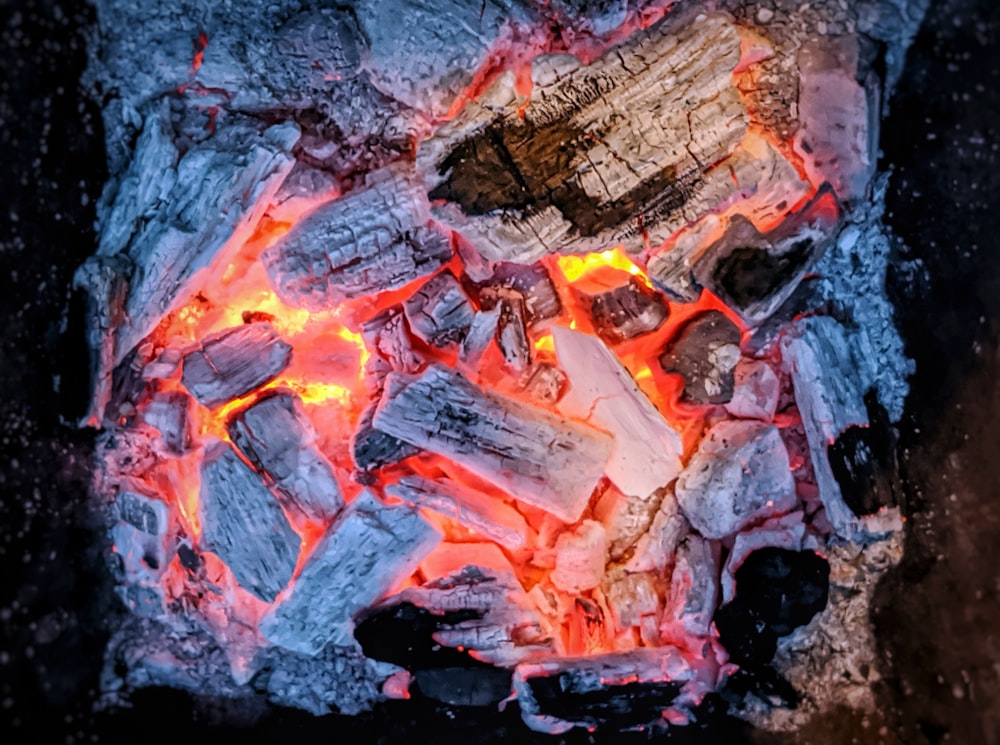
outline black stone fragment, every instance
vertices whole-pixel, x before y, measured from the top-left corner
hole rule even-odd
[[[885,410],[879,403],[875,392],[871,391],[864,397],[869,419],[869,427],[850,426],[829,448],[827,452],[832,471],[840,486],[843,498],[854,513],[860,516],[873,514],[883,507],[892,506],[898,504],[897,491],[899,487],[895,479],[898,472],[895,457],[897,436]]]
[[[700,315],[688,322],[677,337],[660,357],[659,362],[664,371],[681,375],[685,381],[682,400],[704,404],[724,404],[731,400],[734,387],[734,369],[739,359],[740,329],[721,312],[712,310]]]

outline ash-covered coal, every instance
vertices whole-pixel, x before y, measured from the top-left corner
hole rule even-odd
[[[496,706],[513,694],[527,727],[554,733],[576,728],[692,730],[723,688],[741,714],[767,723],[746,701],[794,702],[852,631],[872,583],[900,525],[883,479],[909,371],[883,289],[888,245],[880,224],[883,182],[873,175],[881,100],[888,92],[878,55],[900,55],[920,20],[888,2],[702,2],[544,3],[522,0],[431,8],[420,0],[364,0],[333,9],[277,1],[210,13],[185,1],[147,8],[106,0],[89,76],[105,86],[111,177],[101,208],[101,249],[78,273],[91,295],[95,387],[89,424],[102,426],[96,496],[107,509],[122,599],[134,615],[108,648],[107,689],[165,684],[211,695],[268,698],[312,711],[358,712],[381,698],[417,695],[455,706]],[[816,649],[790,661],[782,652],[808,639]],[[867,558],[849,574],[847,551]]]

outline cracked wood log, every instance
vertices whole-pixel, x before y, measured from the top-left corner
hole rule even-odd
[[[201,545],[224,561],[242,587],[266,602],[271,603],[290,580],[297,561],[301,540],[291,527],[277,500],[257,473],[244,463],[228,443],[219,442],[207,449],[201,469],[201,485],[199,497],[199,517],[202,528]]]
[[[432,366],[419,376],[410,377],[392,373],[388,378],[394,385],[387,388],[374,417],[375,429],[451,460],[520,500],[550,513],[565,522],[573,523],[581,516],[603,471],[612,447],[611,437],[592,428],[481,389],[459,374],[438,366]]]
[[[352,646],[353,617],[410,576],[422,560],[440,541],[442,537],[411,508],[403,506],[385,506],[367,489],[344,509],[309,556],[298,578],[260,622],[260,630],[273,644],[314,657],[330,644]]]
[[[403,302],[404,311],[413,333],[431,346],[442,347],[462,340],[472,324],[474,313],[472,305],[458,281],[450,271],[444,271],[430,279]]]
[[[227,427],[231,440],[253,465],[265,474],[285,507],[303,519],[326,521],[332,519],[345,503],[330,463],[316,445],[318,434],[302,409],[301,400],[292,392],[280,391],[267,394],[250,406],[233,414]]]
[[[677,482],[675,490],[680,507],[694,528],[707,538],[720,539],[736,532],[757,520],[790,511],[796,504],[795,488],[786,447],[776,427],[761,421],[721,421],[708,431]]]
[[[764,171],[761,160],[786,160],[770,147],[737,148],[747,134],[748,116],[733,74],[740,61],[741,32],[727,17],[678,15],[636,34],[586,67],[569,55],[536,57],[532,67],[533,85],[527,105],[515,92],[509,74],[421,145],[416,158],[431,198],[437,201],[433,214],[465,236],[487,259],[529,262],[554,251],[591,252],[619,244],[638,250],[646,241],[655,246],[695,218],[755,190]]]
[[[466,485],[461,485],[447,479],[430,479],[419,477],[402,477],[397,484],[386,485],[385,493],[419,507],[424,507],[449,517],[482,536],[496,542],[512,551],[521,548],[525,543],[528,531],[527,523],[517,511],[503,502],[501,497],[480,492]]]
[[[281,340],[269,322],[259,322],[224,330],[204,338],[197,348],[184,355],[181,380],[184,385],[199,402],[211,409],[248,393],[276,377],[291,361],[292,347]]]
[[[669,484],[680,473],[682,448],[680,437],[635,383],[633,379],[609,349],[598,339],[570,329],[555,326],[553,333],[557,358],[568,379],[568,389],[559,403],[559,410],[566,415],[586,421],[614,436],[614,445],[606,470],[607,477],[626,495],[644,500],[657,490]]]
[[[343,301],[399,288],[410,282],[435,272],[452,258],[451,233],[429,219],[426,198],[400,168],[386,168],[368,175],[366,186],[318,207],[296,223],[294,227],[261,255],[277,295],[287,304],[317,312],[334,308]]]

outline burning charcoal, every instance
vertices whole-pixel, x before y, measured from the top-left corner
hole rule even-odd
[[[155,107],[147,118],[136,145],[135,156],[123,177],[103,225],[100,253],[104,256],[125,255],[136,270],[131,274],[121,318],[116,326],[116,363],[155,328],[158,322],[187,298],[192,278],[231,250],[243,244],[295,163],[291,151],[299,138],[299,128],[290,121],[263,128],[257,120],[233,118],[215,134],[182,151],[171,135],[169,123],[163,119],[160,107]]]
[[[366,489],[343,511],[311,553],[292,587],[260,622],[260,631],[274,644],[307,655],[317,655],[329,644],[350,645],[354,616],[401,582],[414,571],[423,557],[441,540],[441,536],[410,507],[386,507]]]
[[[540,321],[557,316],[562,311],[562,305],[556,288],[546,268],[540,263],[529,265],[505,262],[499,262],[488,280],[477,285],[479,293],[478,298],[482,308],[494,308],[502,297],[509,297],[513,293],[523,300],[525,322],[529,327]]]
[[[476,367],[489,345],[495,339],[501,310],[497,307],[487,311],[475,311],[468,333],[462,341],[459,354],[460,359],[469,366]]]
[[[437,217],[463,235],[488,259],[528,263],[554,251],[584,253],[622,244],[639,248],[645,240],[656,246],[693,219],[715,208],[761,180],[761,157],[736,147],[747,134],[748,117],[732,74],[740,59],[740,34],[732,22],[714,14],[689,23],[671,14],[663,21],[635,35],[588,66],[566,55],[537,58],[528,105],[512,88],[513,77],[500,78],[482,97],[420,144],[416,161],[426,180]],[[658,84],[668,76],[672,84],[665,87]]]
[[[392,611],[409,605],[434,614],[432,630],[435,644],[452,649],[446,654],[441,650],[415,655],[422,648],[403,644],[404,635],[397,641],[374,638],[373,630],[365,628],[366,621],[359,625],[358,638],[361,643],[384,648],[388,645],[397,649],[392,657],[380,657],[412,669],[418,669],[453,664],[459,659],[453,650],[463,648],[472,652],[477,660],[504,667],[511,667],[528,658],[553,652],[553,642],[543,629],[541,619],[508,564],[506,570],[469,565],[454,573],[420,586],[407,588],[380,604],[380,608]],[[375,614],[384,616],[386,610],[377,610]]]
[[[514,509],[504,503],[502,499],[444,479],[434,480],[418,477],[403,477],[398,483],[386,486],[386,493],[414,505],[433,510],[449,517],[485,537],[511,550],[516,550],[525,544],[528,529],[524,518]]]
[[[521,384],[522,388],[534,398],[552,404],[558,402],[565,391],[567,384],[566,375],[558,368],[548,363],[540,362],[531,366]]]
[[[143,410],[142,417],[145,423],[156,428],[160,434],[160,438],[167,453],[174,456],[183,454],[188,448],[190,441],[189,419],[191,398],[181,391],[162,391],[155,394]]]
[[[772,420],[778,403],[780,384],[774,371],[766,362],[759,360],[741,360],[734,369],[734,383],[733,394],[730,400],[724,404],[728,413],[735,417],[747,419]]]
[[[613,612],[618,630],[623,631],[633,627],[657,625],[661,606],[661,601],[656,576],[651,572],[630,573],[620,569],[615,569],[608,573],[602,581],[601,586],[610,608]]]
[[[610,484],[608,489],[600,497],[594,507],[594,515],[607,528],[608,550],[610,558],[615,561],[620,560],[635,543],[649,528],[664,495],[664,490],[658,490],[643,498],[628,496]]]
[[[424,361],[414,349],[401,306],[393,306],[362,324],[361,333],[366,345],[390,363],[393,369],[405,372],[415,372],[423,366]]]
[[[295,224],[293,228],[263,253],[262,258],[277,294],[287,304],[315,311],[327,310],[346,300],[395,289],[438,270],[452,258],[451,233],[429,221],[425,197],[401,172],[389,169],[370,174],[366,187],[320,206]]]
[[[740,330],[720,311],[710,311],[697,317],[686,325],[678,337],[659,358],[659,363],[665,372],[680,374],[685,382],[682,400],[705,404],[723,404],[730,401],[733,393],[734,379],[733,371],[740,358]]]
[[[458,281],[450,271],[445,271],[433,277],[404,301],[403,307],[411,328],[416,335],[432,346],[441,347],[461,340],[468,331],[473,319],[474,309]]]
[[[572,290],[578,301],[588,312],[598,335],[609,344],[616,344],[654,331],[662,325],[670,312],[662,296],[628,273],[611,267],[600,267],[573,283]]]
[[[652,493],[674,480],[681,469],[680,457],[682,450],[680,437],[648,399],[614,355],[599,339],[569,329],[555,327],[553,333],[558,360],[569,381],[569,388],[559,404],[560,411],[569,416],[584,420],[614,436],[614,446],[606,471],[608,478],[626,495],[644,500]]]
[[[183,363],[182,381],[185,386],[200,403],[211,408],[246,394],[277,376],[290,363],[292,348],[281,339],[269,323],[253,323],[225,330],[206,337],[196,350],[186,353]]]
[[[524,301],[518,296],[500,298],[499,307],[501,312],[498,321],[497,339],[499,347],[507,365],[514,370],[520,372],[525,370],[531,364],[531,348],[527,335],[525,319]]]
[[[736,532],[754,521],[791,510],[797,504],[787,451],[776,426],[750,421],[722,421],[707,432],[694,455],[677,481],[675,489],[680,507],[694,528],[707,538],[720,539]]]
[[[692,534],[680,543],[677,550],[675,564],[671,577],[671,583],[661,628],[667,638],[672,638],[672,627],[679,626],[687,634],[704,637],[711,633],[711,625],[718,602],[719,592],[719,567],[718,554],[707,540]]]
[[[859,533],[883,534],[892,528],[877,516],[859,519],[844,500],[843,493],[830,464],[828,447],[852,426],[864,427],[870,425],[862,392],[871,378],[870,363],[857,357],[848,338],[846,329],[830,316],[814,316],[797,321],[792,331],[782,339],[783,362],[791,374],[796,400],[807,436],[812,464],[821,499],[828,519],[840,537],[850,537]]]
[[[681,540],[689,531],[690,527],[686,519],[680,512],[679,504],[673,492],[669,491],[664,494],[648,530],[637,541],[631,557],[626,564],[626,568],[631,572],[648,571],[663,573],[674,560],[674,554]]]
[[[249,461],[270,479],[274,489],[284,505],[305,519],[326,521],[334,517],[343,505],[343,498],[329,462],[320,451],[316,443],[318,435],[303,411],[300,399],[289,391],[268,394],[250,406],[234,414],[229,420],[228,429],[231,440]]]
[[[201,470],[201,485],[199,501],[199,517],[202,528],[202,547],[216,554],[226,563],[241,586],[266,602],[271,602],[291,578],[298,557],[300,538],[292,529],[277,500],[264,484],[259,475],[243,462],[229,444],[219,442],[207,449]]]
[[[370,472],[389,464],[397,463],[420,452],[419,448],[378,430],[373,427],[373,420],[378,402],[374,401],[362,413],[356,430],[351,439],[351,451],[356,466],[363,472]]]
[[[551,575],[552,584],[569,594],[578,594],[585,590],[598,586],[604,574],[605,565],[607,561],[607,543],[604,527],[601,523],[591,520],[585,520],[571,531],[563,532],[556,541],[555,567]]]
[[[566,732],[576,726],[591,728],[606,725],[622,729],[660,722],[666,709],[684,719],[689,707],[699,702],[705,694],[715,690],[719,675],[718,665],[713,656],[698,657],[673,647],[639,649],[625,653],[616,653],[522,664],[516,668],[513,683],[524,721],[533,730],[555,734]]]
[[[611,450],[612,440],[604,433],[481,389],[459,374],[438,366],[432,366],[419,376],[390,375],[387,380],[399,385],[397,390],[387,387],[374,418],[375,429],[448,458],[520,500],[551,513],[563,521],[571,523],[579,519],[603,471]]]

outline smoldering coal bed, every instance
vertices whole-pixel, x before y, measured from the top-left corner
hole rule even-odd
[[[899,520],[890,489],[868,483],[884,462],[910,373],[883,289],[889,246],[880,221],[884,179],[874,171],[881,106],[922,13],[887,2],[766,2],[480,3],[361,0],[338,9],[256,2],[231,13],[192,7],[101,2],[90,79],[110,93],[105,110],[112,176],[101,207],[99,252],[77,274],[93,299],[94,401],[88,424],[100,428],[95,496],[108,516],[121,598],[131,612],[109,645],[103,687],[110,702],[146,685],[170,685],[208,696],[267,699],[313,712],[358,713],[387,697],[421,695],[461,707],[518,707],[527,726],[540,731],[685,727],[711,699],[765,728],[788,728],[833,705],[872,706],[868,600],[877,577],[900,557]]]

